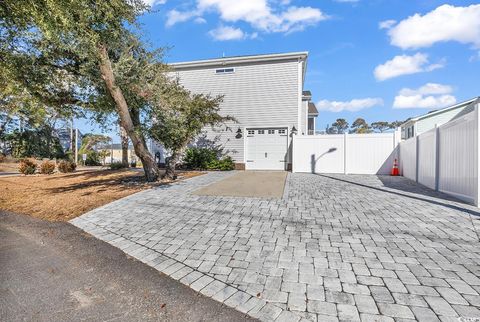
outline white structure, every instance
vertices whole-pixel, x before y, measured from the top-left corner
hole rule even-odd
[[[398,152],[397,148],[400,141],[400,131],[389,133],[357,134],[347,134],[304,136],[295,136],[293,142],[293,172],[318,173],[364,174],[388,174],[391,170],[395,158],[398,158]]]
[[[430,188],[446,193],[479,206],[480,202],[480,157],[479,153],[480,135],[480,127],[479,100],[470,101],[470,106],[464,108],[464,112],[458,115],[452,120],[410,139],[400,142],[400,170],[402,175]]]
[[[435,126],[439,126],[448,122],[458,116],[472,111],[472,107],[480,98],[477,97],[472,99],[446,108],[430,112],[426,114],[416,117],[409,119],[405,123],[401,125],[403,139],[408,139],[415,136],[435,128]]]
[[[307,64],[307,52],[232,57],[170,64],[174,71],[174,76],[178,77],[182,86],[195,93],[225,96],[221,105],[221,114],[235,117],[236,122],[229,122],[217,129],[205,128],[202,143],[208,142],[223,147],[223,151],[232,157],[238,169],[286,170],[290,167],[291,159],[292,133],[313,134],[315,129],[315,117],[319,114],[311,101],[311,93],[303,90]]]

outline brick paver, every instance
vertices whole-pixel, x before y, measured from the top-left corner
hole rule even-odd
[[[202,293],[261,320],[296,321],[331,321],[338,320],[385,321],[402,320],[447,321],[460,318],[480,318],[480,218],[477,208],[460,203],[399,177],[289,174],[283,199],[272,199],[202,196],[191,194],[192,191],[233,174],[216,172],[188,180],[135,194],[92,211],[71,221],[77,226]]]

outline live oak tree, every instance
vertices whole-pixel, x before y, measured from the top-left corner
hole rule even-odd
[[[166,85],[165,72],[167,68],[161,61],[161,51],[148,51],[133,30],[136,28],[136,18],[147,9],[142,0],[54,0],[1,0],[0,5],[0,74],[5,73],[32,97],[40,101],[46,106],[53,106],[63,111],[67,110],[74,111],[79,108],[103,115],[110,113],[115,113],[132,142],[136,154],[142,162],[147,180],[154,181],[159,177],[159,170],[153,157],[147,149],[142,118],[145,106],[160,106],[162,99],[158,94],[158,89]]]
[[[339,134],[343,134],[349,127],[349,123],[344,119],[342,118],[338,118],[332,125],[332,127],[335,128],[336,131],[335,132]]]
[[[222,96],[211,97],[210,95],[198,94],[192,94],[178,83],[178,81],[175,81],[164,88],[163,96],[165,98],[161,107],[153,106],[150,110],[151,119],[154,121],[149,127],[149,136],[162,143],[165,148],[170,151],[171,154],[166,165],[165,177],[171,179],[176,179],[175,169],[180,157],[184,152],[188,144],[192,142],[201,132],[205,126],[214,126],[219,125],[227,121],[235,121],[233,117],[221,115],[219,106],[223,99]]]
[[[380,132],[381,133],[385,132],[387,130],[391,129],[391,123],[384,121],[377,121],[379,122],[375,122],[371,123],[371,127],[375,130]]]
[[[371,129],[368,123],[362,118],[358,118],[352,123],[351,127],[352,131],[351,132],[359,134],[371,133]]]

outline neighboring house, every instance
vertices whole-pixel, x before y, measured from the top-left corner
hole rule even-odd
[[[119,143],[115,143],[113,144],[106,144],[97,148],[97,151],[103,150],[107,150],[111,154],[105,158],[105,163],[108,164],[118,162],[122,162],[122,145]],[[128,161],[130,162],[137,161],[137,157],[136,157],[134,149],[132,145],[129,145],[128,150]]]
[[[408,139],[441,125],[448,122],[457,117],[473,110],[476,103],[480,102],[480,96],[467,101],[442,109],[429,112],[429,113],[416,117],[410,119],[401,125],[402,139]]]
[[[292,134],[314,134],[316,117],[319,113],[311,101],[311,93],[304,89],[308,52],[303,52],[233,57],[197,61],[174,63],[170,65],[174,70],[173,75],[179,78],[182,85],[192,92],[224,96],[220,114],[233,116],[237,122],[229,122],[215,129],[205,128],[200,145],[204,145],[208,142],[222,147],[224,152],[232,157],[238,169],[286,170],[291,167]]]

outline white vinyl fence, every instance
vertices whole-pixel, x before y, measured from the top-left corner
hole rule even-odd
[[[395,158],[397,158],[397,147],[400,140],[400,132],[393,133],[359,134],[322,135],[306,136],[295,136],[293,140],[293,157],[292,172],[323,173],[364,174],[388,174],[391,170]]]
[[[429,131],[400,143],[400,172],[404,176],[430,188],[449,194],[478,206],[479,202],[479,114],[478,103],[474,111],[459,117]]]

